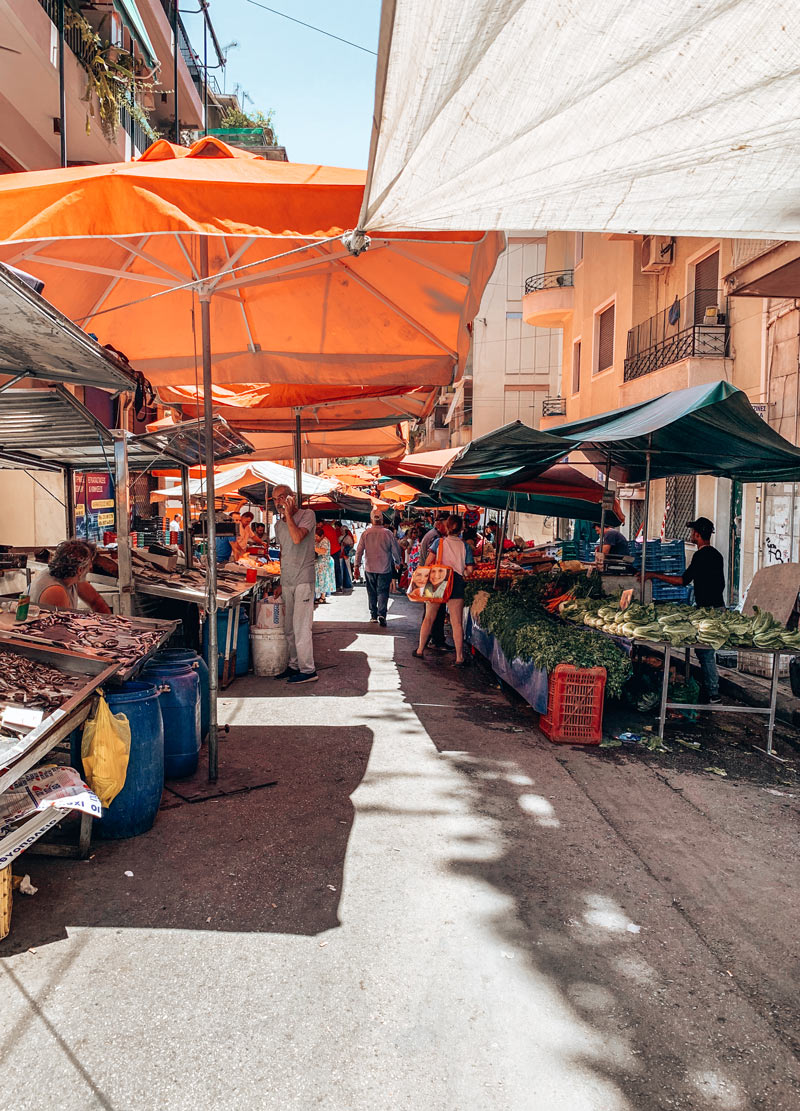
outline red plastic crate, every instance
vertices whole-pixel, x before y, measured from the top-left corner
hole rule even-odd
[[[582,669],[566,664],[558,664],[549,678],[548,713],[542,716],[539,723],[541,729],[550,740],[557,743],[599,744],[602,739],[602,724],[604,693],[607,675],[604,667]]]

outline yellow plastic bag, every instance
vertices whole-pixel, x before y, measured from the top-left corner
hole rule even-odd
[[[129,721],[123,713],[112,714],[105,699],[101,693],[95,716],[86,722],[83,732],[81,751],[84,775],[88,784],[99,799],[103,807],[108,807],[122,789],[125,783],[130,753],[131,733]]]

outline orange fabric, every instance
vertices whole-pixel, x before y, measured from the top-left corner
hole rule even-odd
[[[337,237],[356,226],[365,179],[362,171],[267,161],[232,149],[215,139],[202,139],[183,154],[165,142],[156,143],[136,162],[0,175],[0,259],[17,264],[46,281],[45,296],[65,314],[122,351],[155,386],[192,386],[201,374],[198,293],[178,288],[200,276],[202,238],[208,246],[211,299],[212,372],[215,383],[301,387],[300,394],[276,404],[301,404],[316,397],[320,386],[339,389],[341,398],[371,392],[398,393],[450,384],[460,376],[469,347],[468,329],[504,241],[502,234],[477,232],[381,234],[356,258]],[[273,257],[330,236],[335,239],[278,259]],[[226,274],[232,266],[250,268]]]

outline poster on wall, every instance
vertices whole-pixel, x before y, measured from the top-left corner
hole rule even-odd
[[[97,473],[78,473],[74,477],[76,524],[76,532],[78,536],[100,544],[105,531],[114,529],[115,521],[115,505],[113,485],[110,474],[99,472]]]

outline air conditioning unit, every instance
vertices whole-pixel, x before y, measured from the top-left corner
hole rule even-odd
[[[674,250],[673,240],[669,237],[651,235],[644,237],[641,246],[641,272],[646,273],[652,273],[660,271],[672,265]]]

